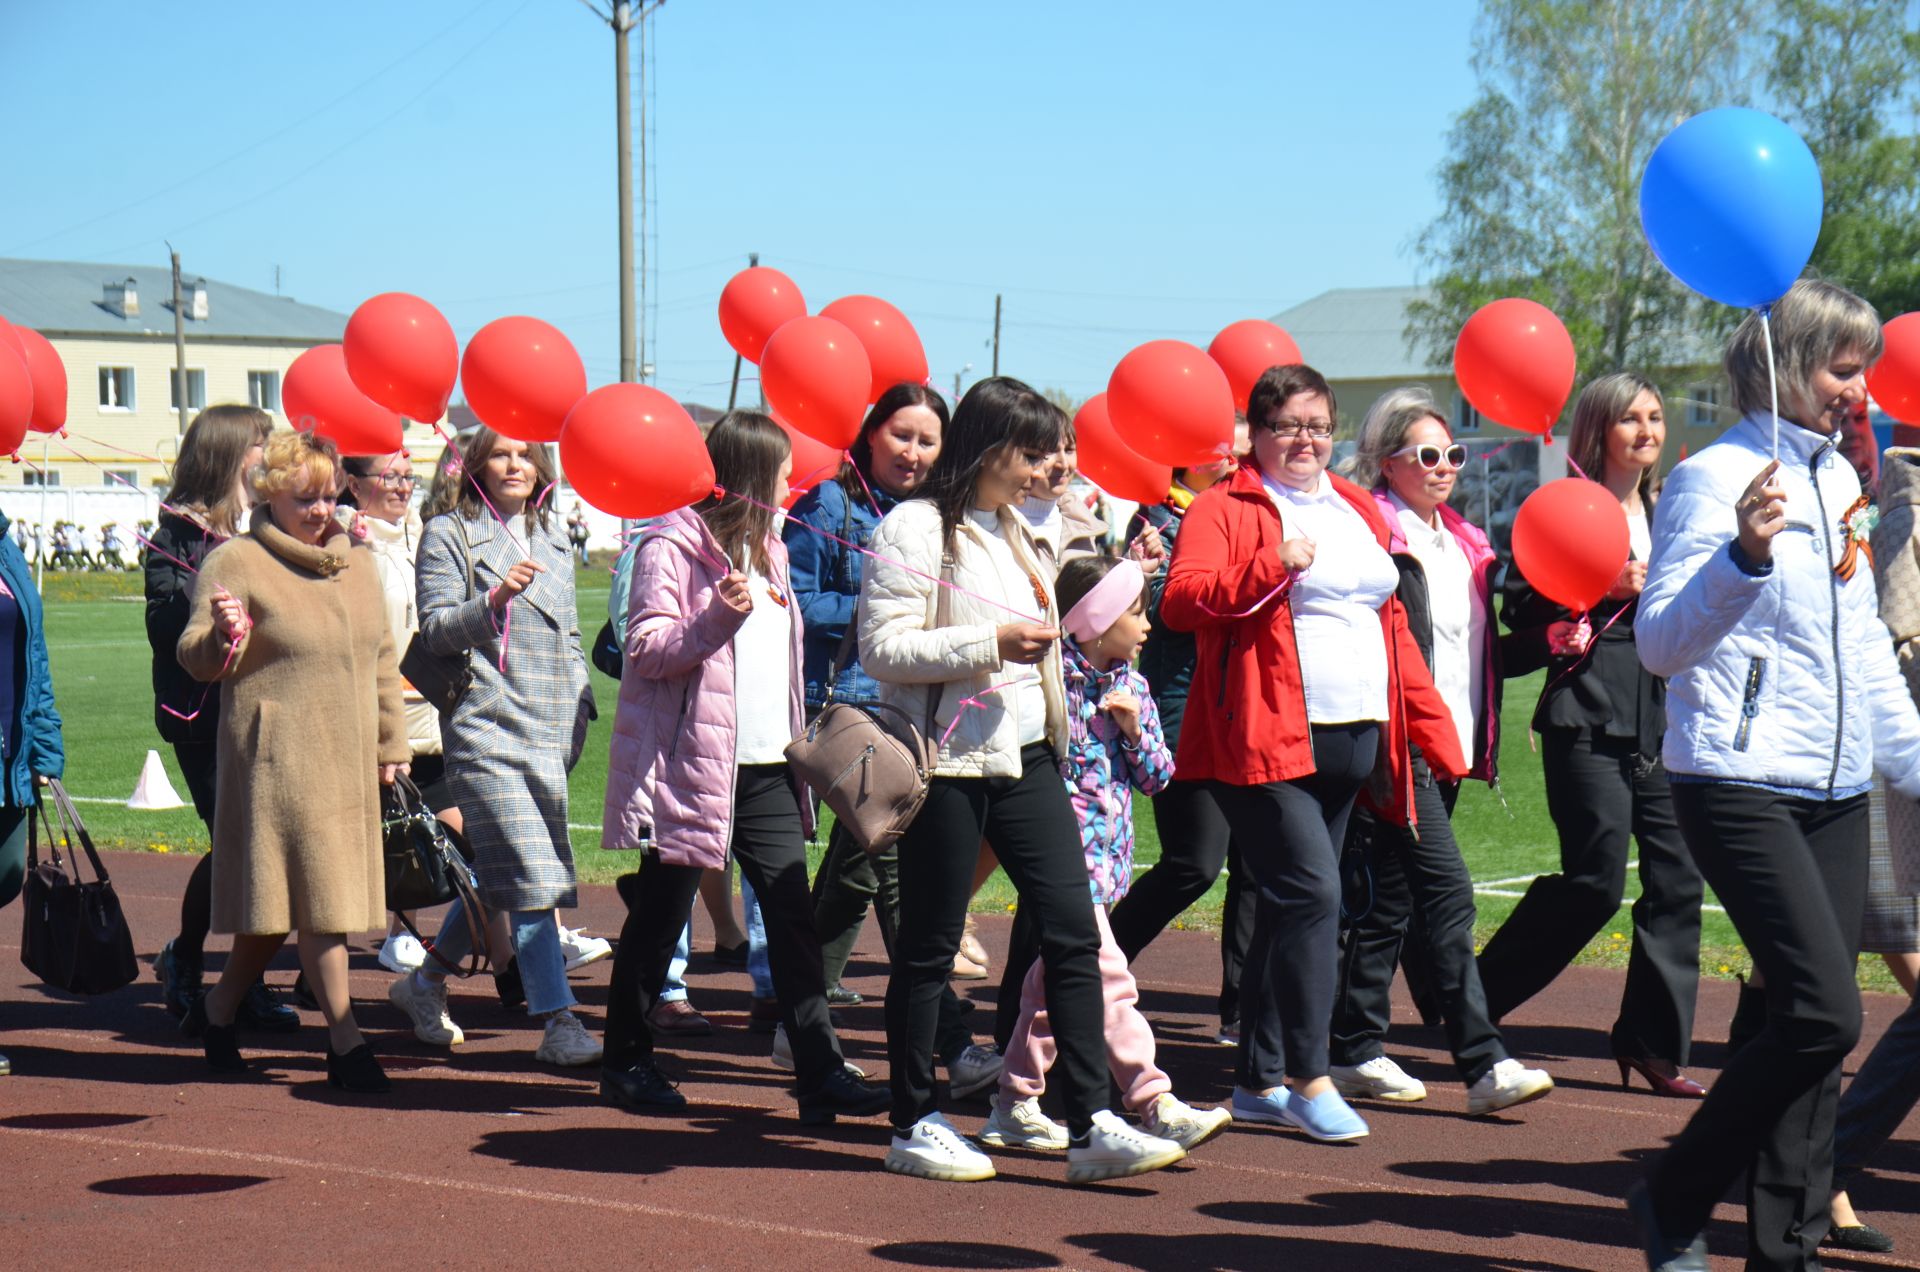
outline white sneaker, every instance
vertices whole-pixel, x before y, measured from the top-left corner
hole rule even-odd
[[[424,946],[412,933],[404,931],[390,936],[383,942],[378,954],[378,959],[381,965],[394,973],[402,975],[419,969],[425,963],[427,956]]]
[[[1132,1176],[1163,1168],[1186,1158],[1186,1150],[1173,1141],[1148,1134],[1127,1124],[1110,1111],[1103,1110],[1092,1115],[1093,1124],[1084,1143],[1071,1143],[1067,1153],[1069,1161],[1067,1179],[1070,1184],[1079,1184]]]
[[[997,1148],[1016,1148],[1045,1151],[1065,1151],[1071,1145],[1067,1127],[1054,1121],[1041,1111],[1037,1097],[1027,1097],[1006,1108],[997,1098],[992,1112],[979,1137],[981,1143]]]
[[[1393,1060],[1382,1054],[1357,1066],[1330,1065],[1329,1075],[1337,1091],[1345,1098],[1368,1098],[1399,1102],[1417,1102],[1426,1098],[1427,1092],[1422,1082],[1405,1073]]]
[[[1526,1068],[1519,1061],[1509,1058],[1498,1061],[1491,1070],[1468,1088],[1470,1115],[1480,1116],[1541,1098],[1553,1090],[1553,1081],[1544,1070]]]
[[[946,1182],[974,1182],[992,1179],[996,1172],[990,1159],[960,1133],[939,1113],[920,1118],[904,1137],[895,1131],[883,1165],[889,1172]]]
[[[1001,1074],[1004,1061],[993,1044],[970,1044],[953,1064],[947,1066],[950,1096],[955,1099],[966,1098],[997,1082]]]
[[[775,1067],[789,1073],[796,1072],[796,1064],[783,1022],[775,1028],[770,1058]],[[860,1066],[843,1058],[843,1066],[849,1075],[865,1081],[869,1078],[868,1073]]]
[[[1158,1096],[1142,1121],[1143,1129],[1154,1136],[1174,1142],[1186,1150],[1192,1150],[1217,1135],[1232,1123],[1232,1113],[1226,1108],[1197,1109],[1187,1105],[1168,1092]]]
[[[548,1018],[542,1042],[535,1052],[535,1058],[543,1062],[566,1067],[584,1066],[600,1062],[603,1057],[603,1046],[591,1037],[579,1019],[570,1011],[561,1011]]]
[[[444,981],[426,981],[423,987],[419,978],[408,972],[389,983],[388,1000],[407,1015],[417,1039],[431,1045],[452,1047],[460,1045],[465,1040],[462,1031],[449,1017],[447,1002],[447,990]]]
[[[586,935],[583,930],[568,929],[563,926],[559,929],[561,950],[566,959],[565,970],[571,972],[607,958],[612,954],[612,946],[606,939]]]

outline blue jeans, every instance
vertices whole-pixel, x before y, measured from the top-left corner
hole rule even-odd
[[[560,946],[554,912],[550,910],[508,912],[510,932],[530,1015],[545,1015],[572,1008],[576,1003],[565,974],[565,958]],[[432,948],[449,963],[457,964],[467,957],[473,944],[461,901],[456,900],[448,911]],[[426,971],[427,976],[444,979],[444,972]]]
[[[684,979],[691,951],[691,923],[683,928],[669,965],[662,991],[657,998],[656,1002],[685,1001],[688,997],[688,989]]]
[[[757,897],[743,872],[741,876],[741,888],[748,947],[747,965],[752,985],[753,998],[768,999],[776,997],[770,966],[765,923]]]
[[[1868,1160],[1892,1135],[1920,1100],[1920,998],[1916,998],[1889,1027],[1870,1053],[1839,1102],[1835,1138],[1834,1188],[1845,1189],[1851,1177],[1868,1164]]]

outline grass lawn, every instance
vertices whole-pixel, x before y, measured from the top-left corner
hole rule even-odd
[[[149,650],[145,637],[138,574],[122,576],[47,575],[47,631],[68,755],[66,784],[101,845],[172,852],[204,852],[206,832],[190,807],[163,813],[125,809],[148,748],[158,750],[176,790],[185,798],[186,786],[153,724]],[[1542,677],[1509,683],[1504,714],[1501,791],[1470,782],[1462,794],[1453,824],[1472,875],[1481,889],[1478,931],[1482,941],[1501,924],[1532,875],[1557,869],[1557,840],[1546,810],[1539,758],[1526,730]],[[599,825],[617,684],[594,671],[595,691],[602,711],[571,781],[573,841],[581,876],[585,881],[606,882],[632,868],[632,854],[600,849]],[[1723,976],[1745,971],[1750,963],[1725,915],[1710,910],[1703,918],[1703,972]],[[1585,951],[1581,961],[1624,967],[1632,928],[1626,907]],[[605,616],[608,578],[599,568],[583,573],[578,596],[582,625],[589,640]],[[1158,860],[1159,846],[1149,800],[1136,801],[1139,867]],[[1217,929],[1225,884],[1219,883],[1180,920],[1181,926]],[[1014,895],[1003,874],[996,874],[976,900],[976,910],[1009,909]],[[1879,959],[1862,961],[1862,984],[1881,990],[1898,990]],[[1627,902],[1638,896],[1638,881],[1630,875]]]

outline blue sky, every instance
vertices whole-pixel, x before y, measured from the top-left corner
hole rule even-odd
[[[655,283],[649,337],[657,384],[684,399],[723,403],[732,359],[714,318],[718,290],[752,250],[794,277],[814,310],[848,292],[875,293],[902,307],[922,334],[937,384],[986,373],[994,292],[1006,294],[1001,370],[1081,397],[1099,390],[1120,355],[1149,338],[1205,340],[1231,320],[1268,315],[1328,288],[1414,281],[1410,238],[1431,217],[1449,118],[1469,101],[1472,5],[1011,3],[792,3],[671,0],[651,20]],[[286,294],[344,311],[382,290],[416,291],[443,308],[462,339],[494,316],[527,312],[556,323],[577,343],[595,385],[618,378],[612,33],[577,0],[150,4],[0,0],[1,256],[163,264],[169,238],[191,272],[271,292],[277,265]]]

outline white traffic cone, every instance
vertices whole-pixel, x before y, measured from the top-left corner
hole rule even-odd
[[[157,751],[149,749],[133,795],[127,802],[127,808],[142,810],[164,810],[181,808],[185,805],[173,788]]]

